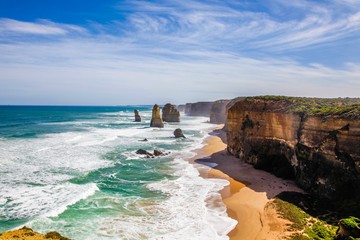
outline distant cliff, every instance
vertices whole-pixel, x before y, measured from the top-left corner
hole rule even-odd
[[[212,105],[212,107],[210,111],[210,123],[221,124],[225,123],[226,121],[226,107],[230,100],[216,100]]]
[[[179,112],[184,112],[185,110],[185,105],[179,105],[176,107]]]
[[[316,195],[324,197],[346,205],[345,209],[351,207],[354,214],[360,215],[360,161],[360,99],[329,99],[274,97],[263,97],[241,98],[232,103],[228,110],[227,121],[227,131],[228,151],[232,154],[243,159],[258,168],[264,169],[284,178],[294,178],[298,185],[304,189]]]
[[[185,106],[185,114],[189,115],[190,116],[201,116],[210,117],[211,107],[212,109],[213,102],[197,102],[195,103],[187,103]]]
[[[184,111],[186,115],[189,115],[191,110],[191,103],[187,103],[186,102]]]

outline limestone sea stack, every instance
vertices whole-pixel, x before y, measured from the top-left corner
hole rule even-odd
[[[135,122],[141,122],[141,118],[138,110],[136,108],[134,111],[135,118]]]
[[[162,111],[162,115],[163,121],[168,122],[180,122],[180,113],[176,108],[175,106],[169,103],[168,103],[163,107]]]
[[[264,96],[239,99],[228,109],[227,122],[227,133],[228,151],[232,154],[257,167],[271,172],[280,177],[293,178],[300,187],[317,196],[326,198],[337,204],[342,212],[348,212],[352,215],[360,216],[360,156],[360,99],[353,99],[349,98],[339,99],[300,98],[275,96]]]
[[[155,104],[152,111],[152,118],[150,123],[150,127],[152,127],[163,128],[164,126],[163,120],[162,119],[160,115],[160,107],[156,104]]]

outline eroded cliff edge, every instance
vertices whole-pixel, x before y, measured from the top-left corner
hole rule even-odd
[[[327,198],[336,202],[339,208],[358,216],[360,216],[360,99],[328,99],[276,97],[252,97],[238,100],[228,108],[227,123],[227,131],[228,151],[232,154],[259,168],[272,172],[278,176],[286,178],[294,178],[298,185],[307,191],[316,195]]]

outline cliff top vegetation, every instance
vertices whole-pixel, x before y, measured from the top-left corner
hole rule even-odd
[[[286,102],[286,109],[281,109],[287,111],[285,112],[301,113],[309,115],[326,116],[340,116],[346,118],[356,119],[360,119],[360,98],[314,98],[298,97],[278,96],[274,96],[268,95],[266,96],[260,96],[245,98],[248,99],[259,99],[273,101],[277,102],[278,101]]]

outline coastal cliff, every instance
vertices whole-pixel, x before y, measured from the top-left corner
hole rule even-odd
[[[195,103],[187,103],[185,106],[185,114],[189,115],[190,116],[199,116],[210,117],[211,107],[212,109],[213,102],[197,102]]]
[[[216,100],[212,105],[210,112],[210,123],[218,124],[222,124],[226,122],[226,107],[230,100]]]
[[[184,112],[185,111],[185,107],[187,106],[184,105],[179,105],[178,104],[177,109],[179,112]]]
[[[227,121],[227,133],[228,151],[232,154],[261,169],[269,171],[280,177],[294,179],[300,187],[313,194],[333,200],[346,208],[351,208],[352,214],[360,215],[359,197],[360,189],[360,99],[328,99],[277,97],[255,97],[238,99],[228,108]]]

